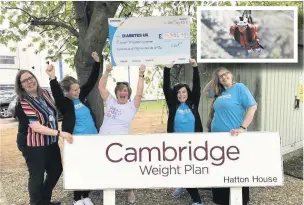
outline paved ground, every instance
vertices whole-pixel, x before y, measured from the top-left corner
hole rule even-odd
[[[18,122],[13,118],[0,118],[0,124],[1,128],[0,129],[2,129],[16,127],[18,126]]]

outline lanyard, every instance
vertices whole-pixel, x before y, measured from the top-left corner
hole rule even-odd
[[[45,101],[42,97],[38,98],[39,99],[31,97],[42,109],[46,111],[49,116],[48,120],[51,121],[55,121],[55,119],[53,115],[54,115],[53,111],[50,109]]]

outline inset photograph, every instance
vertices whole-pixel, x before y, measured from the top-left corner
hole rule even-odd
[[[248,6],[244,7],[224,6],[226,7],[198,7],[197,12],[197,40],[198,62],[206,63],[210,62],[233,62],[238,63],[242,62],[259,63],[265,63],[269,62],[276,63],[294,63],[298,62],[298,51],[297,47],[298,41],[298,8],[291,6],[278,7],[276,6],[252,7]]]

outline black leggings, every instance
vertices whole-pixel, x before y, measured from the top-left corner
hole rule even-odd
[[[74,191],[74,200],[76,201],[81,200],[81,197],[86,198],[89,196],[89,191]]]
[[[193,203],[202,203],[199,193],[197,188],[186,188],[186,189],[190,195],[192,200],[193,200]]]
[[[60,177],[62,172],[62,167],[60,149],[57,142],[48,146],[34,147],[26,147],[23,151],[23,155],[26,161],[29,173],[28,188],[30,199],[30,205],[40,205],[49,203],[51,201],[52,191]],[[44,177],[45,173],[47,174],[45,179]]]

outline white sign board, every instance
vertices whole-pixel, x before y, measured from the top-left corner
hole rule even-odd
[[[188,63],[190,56],[190,18],[187,16],[164,16],[160,17],[142,17],[120,18],[108,18],[109,28],[109,36],[111,52],[111,62],[113,66],[120,65],[138,65],[143,64],[147,65],[170,64],[174,61],[177,63]]]
[[[278,133],[266,132],[248,132],[233,137],[226,133],[208,133],[182,134],[170,133],[139,135],[92,135],[74,136],[74,144],[69,144],[65,141],[63,162],[64,168],[64,189],[102,189],[155,188],[189,187],[227,187],[260,186],[281,186],[283,182],[282,165],[280,138]]]

